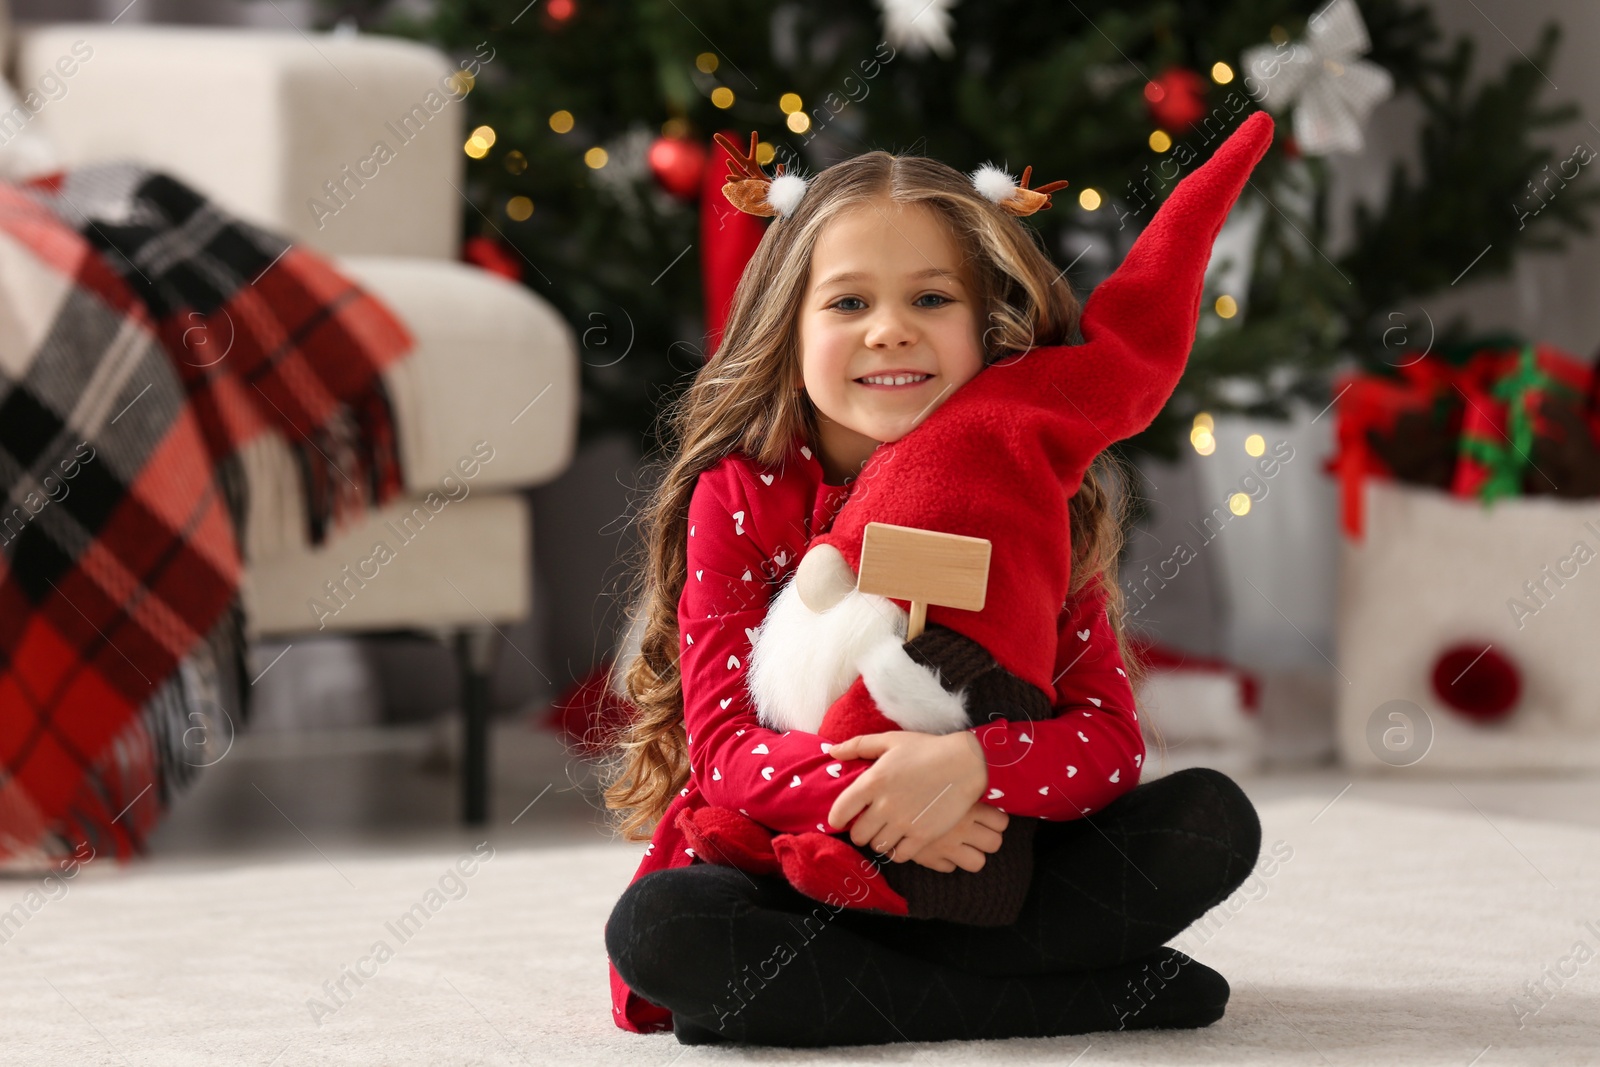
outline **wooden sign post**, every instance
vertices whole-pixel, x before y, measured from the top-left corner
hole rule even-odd
[[[976,611],[984,607],[992,543],[987,539],[874,522],[865,526],[857,586],[860,591],[911,602],[907,641],[919,636],[925,627],[927,607],[931,604]]]

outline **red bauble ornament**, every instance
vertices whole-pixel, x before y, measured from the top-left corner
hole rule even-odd
[[[555,31],[562,29],[577,12],[577,6],[574,0],[549,0],[543,11],[543,24],[547,30]]]
[[[1204,98],[1208,84],[1201,75],[1185,68],[1171,68],[1145,86],[1144,92],[1152,118],[1158,126],[1171,133],[1182,134],[1206,113]]]
[[[1519,669],[1513,662],[1491,647],[1486,649],[1487,642],[1454,645],[1444,650],[1434,664],[1431,679],[1434,694],[1442,704],[1477,724],[1489,724],[1503,720],[1510,714],[1518,699],[1522,686]]]
[[[708,154],[704,145],[684,138],[660,137],[651,144],[647,158],[650,170],[660,185],[679,200],[690,201],[697,197]]]
[[[515,253],[497,239],[482,234],[467,239],[463,244],[462,260],[520,283],[522,279],[521,262]]]

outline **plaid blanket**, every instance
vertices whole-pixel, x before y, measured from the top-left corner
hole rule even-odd
[[[248,712],[239,551],[249,491],[238,449],[261,433],[276,432],[292,446],[305,495],[309,542],[402,488],[395,431],[380,371],[410,350],[411,337],[390,313],[316,254],[236,219],[168,175],[121,163],[78,168],[21,185],[0,185],[0,858],[65,854],[88,844],[99,855],[136,855],[177,791],[224,753]]]

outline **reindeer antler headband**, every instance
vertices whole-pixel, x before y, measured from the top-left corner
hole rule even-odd
[[[752,130],[749,151],[741,151],[738,145],[722,133],[714,133],[714,140],[730,153],[729,172],[721,191],[733,205],[746,213],[783,219],[793,215],[808,187],[808,179],[795,174],[785,174],[783,163],[777,165],[776,176],[769,178],[757,163],[758,133]],[[1025,168],[1020,182],[1000,168],[986,162],[970,175],[976,192],[1014,216],[1027,216],[1051,206],[1050,193],[1069,185],[1064,179],[1030,190],[1031,165]]]

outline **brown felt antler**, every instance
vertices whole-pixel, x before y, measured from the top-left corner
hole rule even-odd
[[[999,206],[1014,216],[1027,216],[1051,206],[1050,193],[1069,186],[1069,182],[1065,180],[1056,181],[1035,189],[1028,189],[1032,169],[1030,165],[1025,168],[1017,189],[1008,199],[1000,202]]]
[[[714,134],[714,140],[730,153],[729,172],[722,190],[724,195],[734,206],[747,213],[769,217],[777,214],[777,210],[767,199],[772,180],[762,171],[755,158],[759,142],[758,133],[752,130],[748,152],[742,152],[737,144],[720,132]],[[779,177],[783,174],[783,163],[778,163],[776,173]]]

